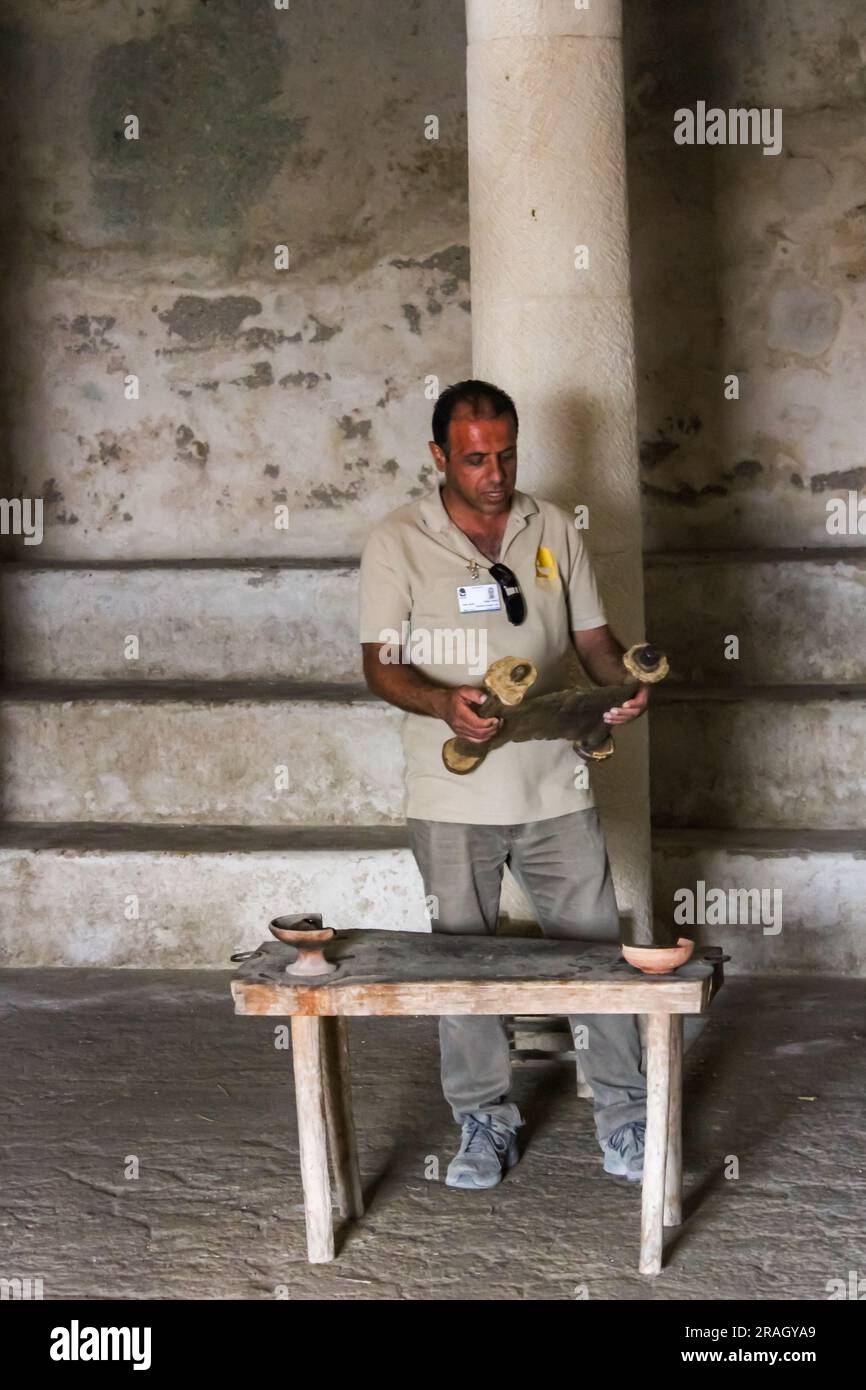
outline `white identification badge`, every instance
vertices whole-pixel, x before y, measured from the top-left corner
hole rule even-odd
[[[499,610],[501,605],[499,592],[497,584],[473,584],[475,585],[459,586],[457,590],[459,610],[462,613],[470,613]]]

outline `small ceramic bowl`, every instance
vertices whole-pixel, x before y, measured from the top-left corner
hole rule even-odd
[[[680,937],[676,946],[664,947],[623,945],[622,953],[628,963],[645,973],[658,974],[670,973],[689,960],[694,950],[694,943],[690,938]]]
[[[285,974],[292,976],[312,976],[332,974],[338,967],[326,959],[323,950],[325,944],[334,938],[333,929],[323,927],[321,914],[310,913],[278,917],[269,922],[269,929],[275,938],[286,944],[293,945],[297,950],[296,959],[285,967]]]

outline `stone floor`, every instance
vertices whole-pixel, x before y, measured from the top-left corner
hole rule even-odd
[[[0,1242],[4,1277],[42,1277],[45,1298],[554,1299],[827,1299],[827,1280],[866,1273],[866,982],[811,978],[729,980],[715,1004],[709,1025],[688,1055],[686,1079],[686,1224],[669,1236],[666,1269],[654,1280],[636,1274],[640,1190],[603,1175],[588,1102],[575,1099],[572,1069],[556,1063],[515,1069],[515,1098],[526,1106],[525,1157],[503,1185],[491,1193],[452,1192],[441,1181],[457,1135],[438,1089],[436,1024],[428,1019],[351,1021],[357,1125],[369,1214],[342,1235],[342,1254],[330,1267],[306,1265],[289,1053],[275,1048],[274,1021],[234,1018],[223,972],[2,971]]]

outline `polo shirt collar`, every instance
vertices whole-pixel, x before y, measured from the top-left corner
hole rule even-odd
[[[437,485],[434,492],[420,502],[420,514],[429,529],[439,532],[452,528],[460,532],[446,510],[442,497],[442,486]],[[503,549],[508,539],[525,525],[526,518],[539,510],[531,496],[515,489],[503,539]]]

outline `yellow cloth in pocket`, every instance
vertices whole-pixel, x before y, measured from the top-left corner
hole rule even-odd
[[[551,551],[545,546],[538,546],[535,565],[536,569],[536,578],[543,580],[552,580],[557,578],[558,572],[555,558]]]

